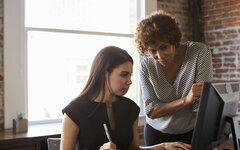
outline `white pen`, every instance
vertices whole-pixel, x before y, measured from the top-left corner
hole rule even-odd
[[[109,131],[106,124],[105,123],[103,124],[106,135],[110,143],[111,142],[112,142],[109,132]]]

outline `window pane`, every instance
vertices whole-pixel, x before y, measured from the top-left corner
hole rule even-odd
[[[135,11],[135,0],[26,0],[26,13],[25,11],[26,19],[26,26],[29,27],[50,28],[78,30],[97,31],[104,32],[127,33],[134,33]]]
[[[104,47],[110,45],[118,46],[129,51],[132,56],[137,51],[131,51],[132,47],[133,39],[125,37],[102,36],[75,34],[61,33],[49,32],[29,31],[27,36],[28,36],[28,103],[29,121],[51,118],[54,118],[62,116],[61,109],[65,107],[68,103],[80,93],[87,80],[92,61],[98,51]],[[136,80],[134,76],[133,83],[127,95],[130,96],[134,101],[136,98]],[[136,75],[135,70],[134,71],[133,75]]]

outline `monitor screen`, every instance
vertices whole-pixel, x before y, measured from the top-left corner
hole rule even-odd
[[[236,131],[238,126],[237,119],[236,115],[238,110],[239,92],[239,82],[205,82],[203,87],[202,92],[200,99],[200,103],[195,126],[192,139],[191,146],[191,150],[209,150],[214,148],[227,141],[235,125]],[[235,124],[228,122],[229,119],[236,122]],[[233,134],[236,135],[238,134]]]

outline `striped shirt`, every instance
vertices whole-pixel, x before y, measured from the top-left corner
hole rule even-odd
[[[180,70],[176,79],[172,85],[167,81],[164,73],[158,61],[157,61],[150,56],[146,57],[141,61],[140,72],[140,81],[142,96],[142,100],[144,101],[145,111],[148,114],[154,107],[160,103],[172,102],[173,101],[185,97],[191,89],[192,84],[202,81],[211,81],[213,80],[211,51],[209,49],[206,45],[201,43],[187,41],[189,42],[184,43],[187,47],[184,59]],[[152,119],[146,116],[146,120],[149,125],[158,130],[164,133],[175,134],[180,134],[185,133],[193,129],[195,124],[196,116],[196,112],[198,108],[198,100],[196,100],[194,104],[189,105],[171,115],[165,116],[160,118]]]

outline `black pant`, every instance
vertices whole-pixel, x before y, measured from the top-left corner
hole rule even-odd
[[[189,132],[182,134],[171,134],[163,133],[151,127],[149,124],[145,123],[144,129],[144,133],[145,143],[148,147],[149,146],[165,142],[175,142],[177,141],[186,143],[191,144],[192,134],[193,134],[193,130]]]

